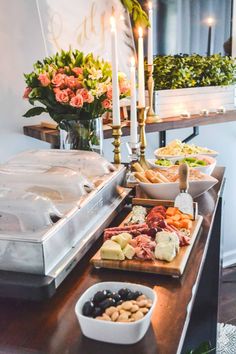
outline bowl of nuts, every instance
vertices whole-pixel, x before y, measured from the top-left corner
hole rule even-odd
[[[75,308],[75,312],[81,328],[82,333],[87,337],[95,340],[118,344],[133,344],[141,340],[147,331],[150,324],[151,318],[157,299],[155,291],[148,287],[139,284],[118,282],[102,282],[94,285],[87,289],[82,295],[76,304]]]

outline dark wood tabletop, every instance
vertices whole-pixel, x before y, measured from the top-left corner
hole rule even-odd
[[[212,189],[197,199],[200,213],[204,218],[199,236],[194,246],[184,274],[181,279],[142,273],[126,272],[101,269],[96,270],[89,264],[89,260],[97,250],[101,243],[101,239],[97,241],[59,288],[53,298],[40,303],[27,301],[0,299],[0,354],[25,354],[29,353],[60,354],[129,354],[133,353],[144,354],[175,354],[186,332],[186,328],[193,305],[202,268],[211,236],[211,228],[223,183],[224,177],[224,167],[217,167],[213,173],[219,182]],[[81,294],[90,286],[100,281],[123,281],[140,283],[151,287],[156,291],[158,299],[152,320],[152,324],[144,338],[138,344],[126,346],[108,344],[87,339],[81,333],[74,311],[75,305]],[[124,210],[113,224],[118,224],[128,210]]]
[[[146,133],[155,132],[159,132],[168,130],[179,129],[197,126],[201,126],[213,124],[225,123],[229,122],[236,121],[236,110],[232,110],[222,114],[211,113],[207,116],[193,115],[189,118],[185,118],[180,116],[160,119],[158,122],[146,124]],[[59,135],[58,130],[53,129],[43,128],[39,125],[32,125],[28,126],[24,126],[23,129],[25,135],[47,142],[55,146],[59,146]],[[112,131],[111,126],[104,125],[104,139],[112,138]],[[129,122],[123,122],[122,133],[124,137],[130,135],[130,131]]]

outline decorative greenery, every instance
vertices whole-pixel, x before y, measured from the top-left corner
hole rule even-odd
[[[186,353],[187,354],[209,354],[213,352],[214,351],[215,351],[211,346],[209,342],[203,342],[197,349],[191,350]]]
[[[195,87],[214,86],[222,86],[234,84],[236,81],[236,60],[227,56],[221,56],[220,54],[216,54],[209,56],[202,56],[197,54],[189,55],[180,55],[156,56],[154,59],[154,69],[153,74],[155,90],[159,90],[183,88]]]
[[[121,0],[122,3],[125,8],[127,9],[135,24],[135,25],[139,25],[144,27],[148,27],[150,25],[148,17],[146,13],[138,1],[139,0]]]
[[[99,117],[105,112],[111,110],[112,106],[112,72],[110,63],[95,57],[91,54],[85,55],[81,52],[77,50],[73,50],[66,51],[62,50],[61,52],[37,62],[34,65],[34,70],[29,74],[24,75],[27,86],[23,97],[28,100],[33,107],[25,113],[24,117],[29,117],[39,115],[44,112],[48,112],[52,119],[59,123],[63,120],[72,120],[93,119]],[[120,98],[128,96],[130,92],[130,88],[124,74],[120,73],[119,78],[120,94]],[[36,102],[41,105],[34,107]]]

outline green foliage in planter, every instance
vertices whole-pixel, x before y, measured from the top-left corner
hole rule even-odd
[[[146,13],[142,7],[138,0],[121,0],[121,2],[123,5],[128,11],[130,15],[133,20],[134,24],[137,25],[146,27],[150,25],[148,17]]]
[[[213,86],[222,86],[234,84],[236,81],[236,60],[227,56],[221,56],[220,54],[216,54],[209,56],[203,56],[196,54],[191,55],[157,56],[154,59],[154,72],[153,70],[154,86],[155,90],[159,90],[183,88]]]

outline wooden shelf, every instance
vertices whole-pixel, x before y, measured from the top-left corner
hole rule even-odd
[[[184,118],[180,116],[161,119],[158,122],[146,124],[146,132],[149,133],[154,132],[158,132],[191,127],[231,122],[236,120],[236,110],[232,110],[234,111],[229,111],[223,114],[210,113],[208,116],[193,115],[189,118]],[[23,126],[24,134],[31,137],[47,142],[55,146],[59,146],[59,135],[58,131],[53,129],[43,128],[39,125],[33,125],[29,126]],[[112,130],[110,126],[104,124],[104,138],[107,139],[112,137]],[[123,136],[127,136],[130,135],[129,121],[122,127]]]

